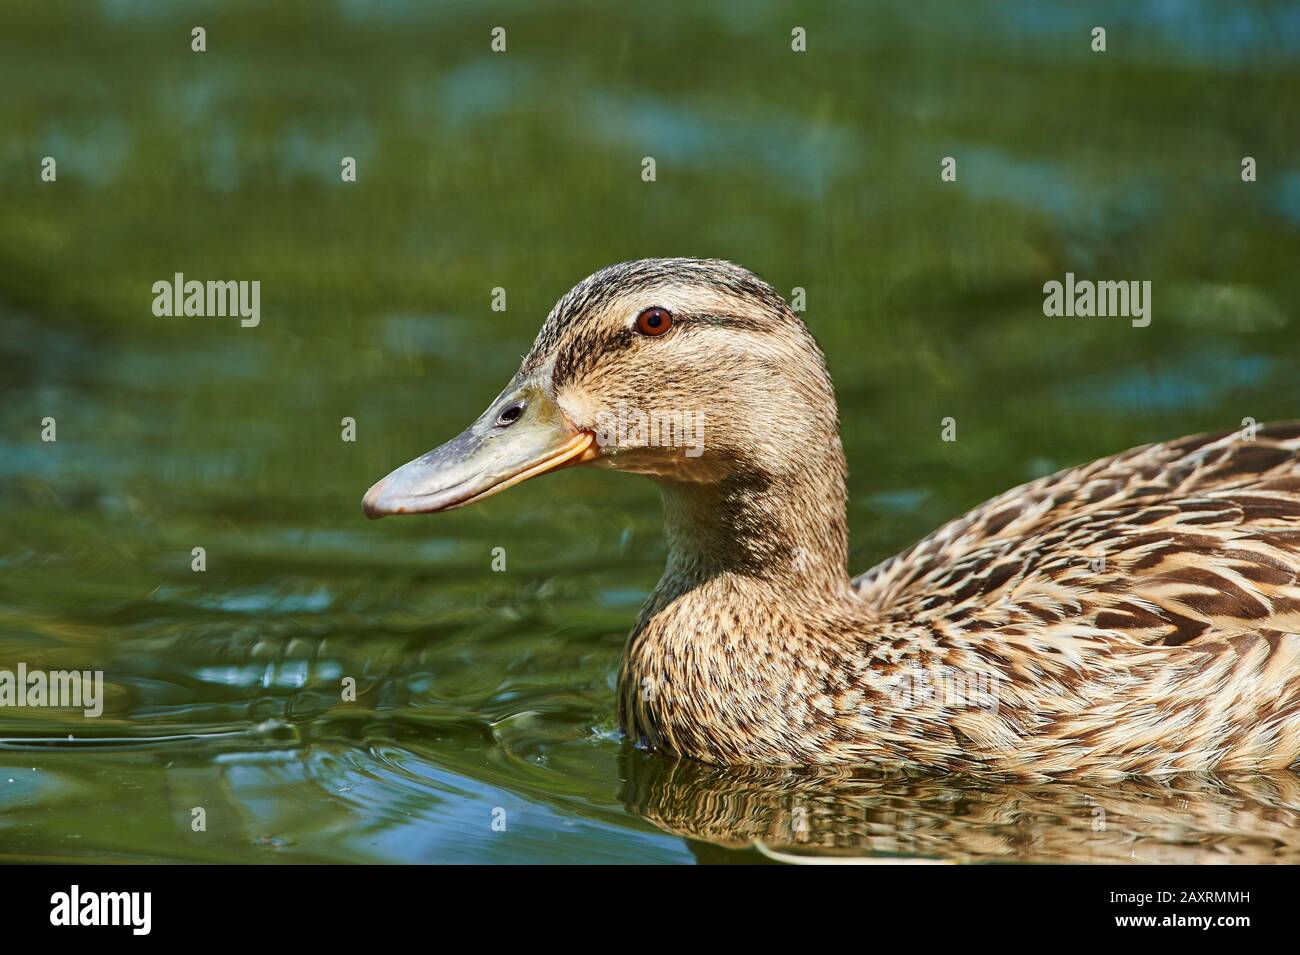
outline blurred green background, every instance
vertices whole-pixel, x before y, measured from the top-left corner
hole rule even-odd
[[[7,2],[0,60],[0,667],[104,669],[110,697],[99,720],[60,710],[0,709],[0,859],[469,861],[754,859],[673,836],[644,809],[644,787],[679,785],[677,771],[626,750],[616,731],[611,689],[624,635],[663,564],[657,493],[651,483],[610,473],[568,472],[449,516],[372,524],[360,516],[360,494],[386,471],[458,432],[505,384],[555,299],[586,274],[615,261],[651,255],[717,256],[743,263],[784,291],[807,289],[806,320],[827,353],[839,395],[850,473],[853,570],[863,570],[987,497],[1033,477],[1140,443],[1300,414],[1297,307],[1300,296],[1300,5],[1278,2],[657,3],[503,2]],[[1081,278],[1152,281],[1153,321],[1044,318],[1042,284],[1070,271]],[[154,317],[151,284],[179,272],[188,278],[261,280],[261,320]],[[897,814],[939,812],[953,825],[1005,825],[964,819],[948,793]],[[768,781],[753,790],[788,811],[789,787]],[[358,703],[338,700],[343,676],[358,680]],[[341,157],[357,158],[358,182],[340,181]],[[190,51],[191,27],[207,29],[207,53]],[[939,181],[943,156],[957,158],[957,182]],[[207,573],[190,571],[192,547],[207,548]],[[1258,182],[1241,182],[1242,157],[1257,159]],[[1107,28],[1107,52],[1090,50],[1092,27]],[[57,182],[40,181],[43,156],[57,159]],[[790,51],[794,26],[807,29],[807,53]],[[357,442],[339,439],[343,416],[356,418]],[[40,441],[44,417],[57,419],[57,443]],[[495,26],[507,29],[507,52],[489,50]],[[507,572],[491,571],[492,548],[506,548]],[[492,288],[507,289],[508,310],[491,311]],[[657,159],[657,182],[641,181],[644,156]],[[946,416],[957,419],[958,441],[939,440]],[[194,806],[207,809],[207,832],[191,830]]]

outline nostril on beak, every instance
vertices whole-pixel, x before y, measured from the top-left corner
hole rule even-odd
[[[508,427],[519,419],[522,415],[526,407],[526,401],[519,400],[505,407],[500,413],[497,420],[497,427]]]

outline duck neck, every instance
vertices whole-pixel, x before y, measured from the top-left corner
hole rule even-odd
[[[826,601],[846,596],[851,588],[847,567],[846,470],[841,443],[837,435],[823,445],[822,454],[806,454],[778,475],[744,472],[707,485],[665,481],[663,488],[669,559],[656,596],[673,600],[713,579],[725,577],[735,586],[753,585],[757,590]]]

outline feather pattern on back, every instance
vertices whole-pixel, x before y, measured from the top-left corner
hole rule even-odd
[[[1250,439],[1238,432],[1201,436],[1136,449],[1015,488],[951,523],[855,580],[856,590],[879,616],[881,628],[910,634],[932,667],[990,673],[998,694],[997,712],[949,713],[967,756],[996,770],[1039,775],[1114,773],[1164,774],[1185,769],[1287,767],[1300,753],[1300,423],[1264,426]]]

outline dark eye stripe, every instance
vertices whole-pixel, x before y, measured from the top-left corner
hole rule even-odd
[[[690,324],[707,325],[719,327],[732,328],[758,332],[770,332],[776,324],[769,318],[752,318],[747,316],[727,315],[693,314],[678,316],[678,322]]]
[[[592,330],[574,337],[558,355],[552,374],[552,380],[557,387],[574,380],[594,368],[605,355],[639,341],[645,342],[645,337],[630,327],[625,326],[620,328]],[[690,334],[693,327],[708,326],[733,329],[753,334],[771,334],[778,325],[769,318],[754,318],[739,315],[687,314],[674,314],[674,332]]]

